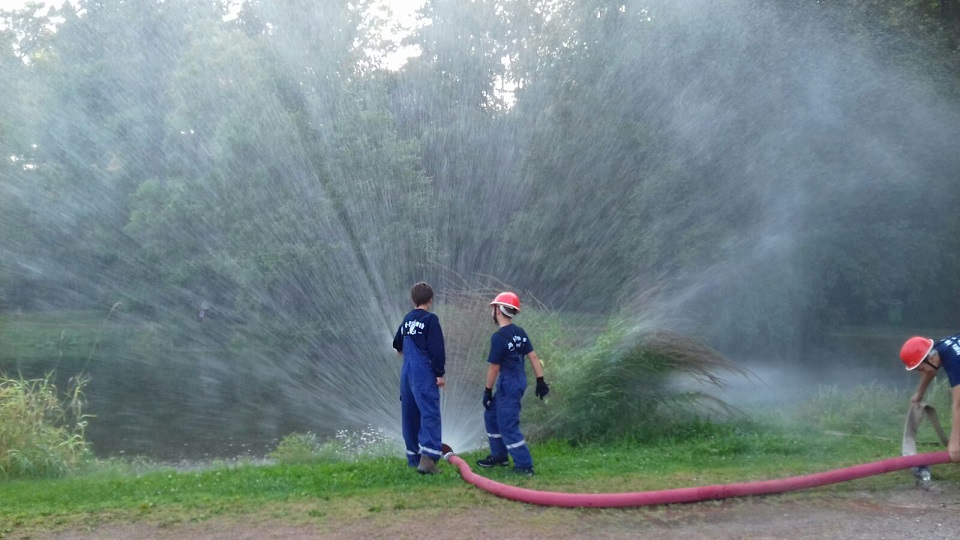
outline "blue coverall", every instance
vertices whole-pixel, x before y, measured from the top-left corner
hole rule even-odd
[[[524,357],[534,350],[532,344],[523,329],[513,323],[501,328],[491,336],[491,349],[487,362],[500,365],[499,374],[492,406],[485,410],[484,417],[491,456],[505,459],[508,455],[513,458],[515,468],[520,469],[532,468],[534,462],[519,425],[520,421],[521,401],[527,385]]]
[[[438,317],[434,314],[421,309],[414,309],[406,315],[394,338],[393,347],[403,354],[403,365],[401,371],[400,392],[402,419],[402,432],[405,444],[408,464],[413,467],[418,466],[421,454],[425,454],[436,460],[441,459],[441,433],[440,395],[436,380],[445,374],[445,359],[444,340]]]

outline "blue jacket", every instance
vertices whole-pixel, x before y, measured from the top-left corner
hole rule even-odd
[[[533,346],[524,330],[515,324],[510,324],[501,328],[491,336],[491,346],[488,358],[488,363],[500,365],[500,373],[506,376],[514,376],[525,377],[525,369],[524,356],[533,351]]]
[[[445,373],[445,350],[443,333],[437,315],[421,309],[414,309],[407,314],[398,329],[393,341],[393,348],[402,353],[403,349],[404,336],[409,336],[420,351],[424,353],[430,360],[434,373],[436,377],[443,377]]]
[[[960,385],[960,333],[940,340],[934,343],[934,348],[940,357],[942,367],[947,374],[951,388]]]

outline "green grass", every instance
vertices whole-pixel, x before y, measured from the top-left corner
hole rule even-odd
[[[717,424],[688,416],[665,415],[662,407],[651,407],[626,416],[621,405],[634,402],[645,380],[619,376],[620,371],[643,374],[652,357],[643,349],[622,346],[624,329],[612,325],[594,345],[563,341],[565,325],[547,315],[540,318],[528,316],[528,331],[535,332],[554,390],[550,411],[565,418],[528,415],[524,425],[535,441],[532,447],[538,473],[534,478],[518,478],[506,469],[476,471],[495,480],[541,490],[594,493],[656,490],[778,478],[824,471],[899,455],[901,432],[909,395],[874,385],[843,392],[827,387],[812,401]],[[387,520],[406,510],[444,511],[465,508],[503,508],[506,503],[463,482],[450,465],[441,464],[443,475],[426,478],[407,468],[401,455],[383,457],[381,441],[373,436],[370,453],[344,455],[343,448],[355,448],[367,438],[344,432],[342,440],[322,441],[309,434],[291,434],[271,456],[282,463],[270,466],[214,464],[202,471],[180,472],[141,461],[92,461],[64,477],[28,480],[0,480],[0,539],[13,533],[26,538],[36,531],[143,520],[155,523],[202,521],[219,516],[264,516],[294,520],[353,520],[376,514]],[[132,347],[130,341],[110,332],[130,332],[120,324],[102,324],[103,317],[71,315],[61,318],[0,318],[0,350],[19,367],[46,357],[84,365],[94,351],[105,357],[124,358],[102,352],[114,341]],[[908,471],[815,489],[816,494],[838,494],[885,489],[914,483]],[[940,409],[942,422],[949,424],[949,388],[944,380],[931,386],[926,400]],[[570,382],[601,375],[611,391],[599,396],[577,391]],[[667,340],[695,357],[691,365],[712,368],[711,355],[683,341]],[[931,429],[921,428],[919,451],[939,450]],[[940,465],[933,471],[938,480],[959,481],[960,469]],[[151,340],[149,330],[133,332],[135,343]],[[537,429],[555,438],[536,442]],[[463,455],[470,464],[486,452]],[[601,420],[617,428],[596,429]],[[575,414],[589,403],[592,411]]]
[[[67,478],[0,482],[0,534],[128,520],[195,521],[217,516],[258,514],[269,508],[273,515],[305,516],[297,509],[309,505],[312,518],[335,515],[344,520],[370,513],[425,508],[455,509],[493,503],[494,497],[465,484],[450,465],[442,464],[442,475],[424,478],[406,467],[400,456],[307,464],[215,466],[207,470],[191,472],[135,467],[101,467]],[[583,492],[643,491],[778,478],[821,471],[897,456],[900,442],[860,436],[838,436],[814,429],[791,430],[745,421],[726,425],[694,423],[686,429],[650,442],[625,440],[610,444],[572,444],[554,440],[532,445],[538,473],[533,479],[514,476],[508,469],[484,470],[480,473],[499,481],[535,489]],[[907,471],[816,489],[820,493],[877,490],[913,482]],[[935,474],[943,480],[960,481],[960,474],[952,467],[936,467]],[[922,451],[935,450],[931,437],[925,436]],[[483,453],[464,454],[470,464]]]
[[[46,312],[0,316],[0,365],[8,371],[24,368],[28,369],[34,364],[41,364],[44,370],[49,370],[52,362],[65,367],[79,369],[92,358],[105,343],[113,343],[124,339],[129,340],[131,333],[142,333],[143,330],[114,322],[105,323],[105,314],[90,312]]]

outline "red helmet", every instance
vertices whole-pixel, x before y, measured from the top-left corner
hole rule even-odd
[[[503,306],[514,309],[518,312],[520,311],[520,299],[514,292],[502,292],[496,296],[490,305],[496,305]]]
[[[920,364],[927,356],[933,347],[934,343],[932,339],[916,336],[908,339],[903,345],[900,352],[900,357],[908,371],[917,368]]]

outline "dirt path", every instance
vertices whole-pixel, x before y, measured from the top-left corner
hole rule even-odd
[[[478,496],[478,506],[443,513],[435,509],[409,509],[361,513],[351,517],[325,516],[321,502],[285,507],[281,518],[274,511],[261,514],[208,519],[194,522],[162,523],[143,521],[128,523],[109,522],[89,528],[54,531],[15,531],[6,538],[77,540],[120,538],[133,540],[207,539],[211,540],[345,538],[383,539],[446,538],[469,540],[550,538],[558,540],[581,538],[671,538],[723,540],[728,539],[899,539],[921,540],[955,538],[960,530],[960,485],[937,485],[933,491],[921,491],[910,485],[887,493],[855,492],[840,494],[818,494],[815,490],[794,494],[660,507],[606,510],[545,508]]]

